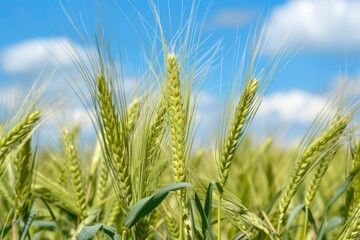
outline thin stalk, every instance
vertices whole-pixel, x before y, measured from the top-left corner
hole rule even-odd
[[[217,239],[220,240],[221,240],[221,204],[222,194],[220,194],[219,199],[218,205],[217,218],[218,223],[217,226],[218,226],[217,229],[217,237],[218,235]]]
[[[14,216],[12,222],[12,238],[15,240],[19,239],[18,238],[17,228],[16,224],[17,214],[15,211]]]
[[[126,240],[127,238],[127,229],[123,229],[122,234],[122,240]]]
[[[307,232],[307,227],[308,211],[308,206],[305,206],[305,210],[304,223],[303,230],[302,239],[306,240]]]
[[[12,236],[14,240],[17,240],[18,238],[17,229],[16,225],[16,221],[13,220],[12,223]]]
[[[25,240],[27,235],[28,235],[28,232],[31,225],[33,221],[35,216],[36,216],[36,213],[33,211],[32,211],[29,216],[23,231],[21,235],[20,240]]]
[[[180,238],[178,239],[183,240],[184,240],[184,236],[183,225],[183,216],[182,207],[180,207],[180,213],[179,224]]]

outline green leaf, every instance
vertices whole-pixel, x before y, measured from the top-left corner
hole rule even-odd
[[[0,226],[1,233],[0,235],[0,239],[5,239],[5,238],[10,231],[11,231],[12,226],[11,222],[10,224],[8,224],[4,226]]]
[[[223,193],[223,189],[220,183],[219,182],[215,182],[215,186],[216,185],[219,192],[221,195]]]
[[[301,205],[296,206],[290,214],[288,219],[287,222],[285,232],[285,240],[286,240],[290,239],[288,237],[288,232],[291,226],[291,224],[297,215],[303,210],[305,206],[304,204],[299,204]]]
[[[21,240],[25,240],[26,236],[27,237],[29,230],[30,227],[33,221],[35,216],[36,216],[36,212],[32,211],[31,211],[28,218],[24,228],[21,234],[20,239]]]
[[[311,210],[310,209],[309,207],[308,209],[308,220],[312,225],[314,228],[315,232],[317,232],[317,226],[316,221],[313,215]]]
[[[108,239],[115,240],[121,240],[121,238],[116,229],[110,226],[109,226],[102,224],[94,224],[96,225],[88,226],[84,226],[79,233],[76,238],[78,240],[88,240],[93,239],[98,231],[100,231],[104,233],[108,238]]]
[[[214,239],[213,238],[211,230],[211,227],[209,219],[206,215],[206,214],[203,208],[202,209],[202,205],[197,193],[195,191],[195,204],[201,217],[202,221],[202,232],[203,236],[206,236],[206,230],[207,232],[208,230],[210,239]]]
[[[166,187],[160,190],[155,194],[149,197],[144,198],[140,200],[132,207],[127,215],[123,224],[124,229],[128,229],[135,225],[136,223],[152,211],[164,200],[170,191],[173,191],[181,189],[187,187],[192,187],[192,185],[188,183],[184,182],[179,182]]]
[[[324,234],[325,232],[325,234],[329,232],[335,228],[343,223],[343,218],[339,216],[338,216],[331,218],[329,222],[325,228]]]
[[[212,204],[213,187],[215,183],[214,181],[211,181],[209,184],[206,195],[205,204],[204,208],[205,214],[208,220],[211,216]]]

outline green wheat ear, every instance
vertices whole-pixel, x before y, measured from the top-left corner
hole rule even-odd
[[[219,162],[219,166],[218,181],[223,188],[228,178],[231,166],[232,161],[235,153],[239,145],[239,143],[244,132],[244,127],[247,120],[251,112],[252,107],[255,99],[256,93],[259,87],[259,82],[253,78],[246,86],[237,105],[233,121],[231,125],[230,130],[222,148],[222,154]]]
[[[160,144],[164,134],[163,134],[165,127],[166,105],[163,100],[156,111],[155,116],[149,128],[149,132],[146,141],[145,163],[144,166],[144,179],[146,186],[151,186],[152,182],[151,173],[152,167],[157,159],[161,150]],[[147,194],[151,194],[150,192],[146,191]]]
[[[353,210],[353,211],[346,222],[342,230],[339,234],[335,239],[338,240],[358,240],[360,236],[360,202]]]
[[[349,205],[348,215],[351,215],[354,210],[360,203],[360,174],[357,174],[354,178],[352,184],[351,183],[352,195],[352,200],[350,206]],[[360,169],[360,144],[358,140],[354,141],[354,155],[352,167],[352,172],[357,171],[355,170]]]
[[[305,204],[308,208],[310,205],[314,198],[320,186],[320,184],[330,164],[330,163],[337,151],[337,149],[336,149],[327,154],[321,161],[315,170],[315,173],[312,180],[311,181],[310,185],[306,194],[305,200]]]
[[[9,152],[13,144],[21,142],[31,131],[32,130],[34,125],[40,118],[40,113],[39,111],[35,111],[29,114],[12,129],[0,139],[0,162],[4,161],[4,160],[6,156]]]
[[[100,114],[103,126],[103,136],[105,140],[106,152],[109,156],[105,159],[110,160],[109,164],[113,169],[113,175],[115,179],[120,186],[119,192],[123,213],[126,215],[132,204],[132,198],[131,177],[129,171],[129,164],[127,160],[126,148],[124,140],[124,136],[121,125],[119,115],[113,102],[113,94],[109,88],[104,76],[101,75],[97,77],[97,99],[100,109]]]
[[[333,147],[334,142],[338,140],[341,135],[346,127],[349,121],[349,116],[344,116],[334,123],[329,126],[316,140],[312,142],[308,148],[303,152],[301,156],[296,163],[291,175],[290,179],[287,184],[285,188],[279,203],[278,218],[278,228],[283,220],[286,211],[292,199],[305,177],[316,160],[315,157],[322,153],[327,151],[329,147]]]
[[[184,143],[185,133],[184,128],[185,124],[183,108],[183,102],[181,94],[180,80],[179,75],[179,66],[177,62],[175,54],[169,54],[167,58],[167,87],[166,91],[168,110],[168,115],[170,124],[172,144],[172,149],[173,167],[175,182],[181,182],[185,181],[185,148]]]
[[[15,182],[15,207],[16,215],[21,216],[25,219],[27,219],[27,216],[31,207],[31,197],[32,193],[31,189],[33,180],[34,166],[34,160],[31,155],[31,141],[29,138],[22,147],[18,155],[15,160],[16,175]]]
[[[127,112],[128,120],[127,124],[128,132],[131,134],[135,129],[136,123],[139,117],[140,113],[140,103],[139,98],[135,98],[131,103],[129,107],[128,108]]]
[[[175,217],[172,214],[166,213],[165,217],[167,229],[168,230],[168,234],[170,235],[172,239],[179,239],[180,237],[179,223],[177,222]]]
[[[82,222],[85,218],[86,210],[86,204],[84,186],[82,175],[81,173],[80,160],[77,153],[75,148],[74,137],[74,133],[63,127],[63,142],[68,170],[71,176],[74,194],[75,199],[79,214],[80,219]]]

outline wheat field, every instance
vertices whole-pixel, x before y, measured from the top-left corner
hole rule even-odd
[[[111,51],[110,44],[100,31],[95,37],[88,36],[85,41],[96,50],[80,56],[75,55],[82,50],[70,41],[73,63],[82,77],[81,81],[86,88],[73,87],[92,121],[96,144],[80,141],[82,126],[65,124],[58,127],[61,133],[56,136],[59,146],[51,148],[39,148],[40,135],[52,111],[44,99],[38,99],[36,89],[23,98],[24,102],[15,113],[0,123],[0,239],[137,239],[141,240],[162,239],[317,239],[360,239],[360,146],[357,120],[360,103],[347,95],[352,82],[342,82],[319,113],[296,147],[279,146],[270,135],[261,143],[254,141],[248,131],[265,95],[276,75],[287,59],[286,45],[274,52],[265,64],[257,65],[257,59],[261,57],[265,34],[261,26],[255,29],[242,57],[238,58],[240,72],[222,112],[218,113],[221,118],[212,147],[199,147],[194,141],[198,124],[195,117],[201,93],[201,87],[216,61],[216,55],[220,47],[216,45],[208,51],[200,51],[201,43],[196,42],[197,31],[193,30],[191,21],[180,28],[174,38],[168,40],[159,19],[158,26],[160,50],[147,58],[148,65],[139,85],[137,94],[130,94],[125,91],[121,70],[114,60],[116,53]]]

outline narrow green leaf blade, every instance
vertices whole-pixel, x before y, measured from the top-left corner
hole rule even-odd
[[[109,226],[102,224],[94,224],[96,225],[88,226],[84,226],[79,233],[76,238],[78,240],[89,240],[94,238],[97,232],[101,231],[102,232],[109,238],[107,239],[116,240],[121,240],[121,238],[116,229],[110,226]]]
[[[139,201],[132,207],[127,215],[123,224],[124,229],[128,229],[135,225],[138,221],[144,217],[156,208],[166,197],[170,191],[173,191],[181,189],[187,187],[191,187],[193,186],[189,183],[183,182],[178,182],[180,183],[175,183],[164,188],[160,190],[152,196],[144,198]]]
[[[215,183],[214,181],[211,181],[209,184],[206,195],[205,204],[204,208],[205,214],[208,220],[209,219],[210,219],[212,207],[212,199],[213,191],[213,187]]]
[[[197,193],[195,191],[195,204],[199,213],[200,213],[201,218],[202,222],[202,233],[205,237],[206,235],[206,231],[208,231],[210,236],[210,239],[213,239],[210,222],[205,213],[204,209],[202,207],[200,198],[199,198]]]
[[[289,216],[286,226],[285,235],[285,240],[288,240],[289,239],[288,234],[288,232],[290,228],[291,224],[297,215],[303,210],[305,206],[304,204],[299,204],[301,205],[296,206],[293,210]]]

